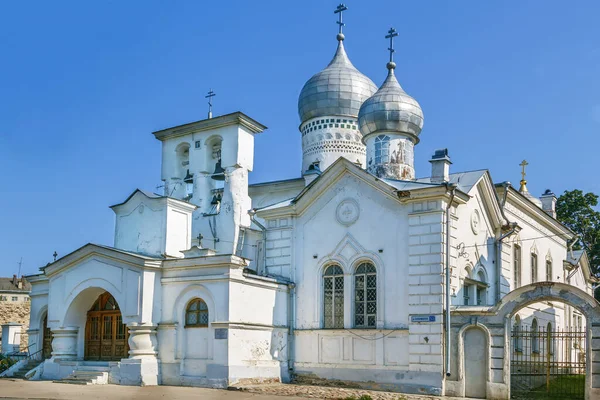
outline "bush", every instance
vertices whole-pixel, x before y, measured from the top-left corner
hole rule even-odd
[[[11,358],[4,356],[0,353],[0,373],[4,372],[5,371],[15,364],[17,361]]]

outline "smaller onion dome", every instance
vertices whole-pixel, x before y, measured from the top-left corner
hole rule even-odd
[[[422,129],[424,120],[422,110],[418,102],[403,90],[395,76],[394,71],[396,64],[392,61],[386,65],[389,71],[386,79],[377,92],[363,103],[358,114],[359,124],[359,128],[363,136],[379,133],[388,132],[386,133],[395,132],[400,133],[412,138],[415,143],[419,141],[418,136]]]
[[[301,122],[305,122],[312,118],[327,116],[340,116],[357,117],[359,109],[362,103],[378,89],[373,82],[354,67],[347,55],[343,45],[344,35],[340,33],[337,37],[339,43],[335,55],[326,68],[311,77],[305,84],[301,91],[298,101],[298,111]]]

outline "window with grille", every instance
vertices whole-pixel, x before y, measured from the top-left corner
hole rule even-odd
[[[355,282],[355,295],[354,326],[358,328],[376,328],[377,299],[377,292],[376,271],[375,266],[370,263],[362,263],[357,268],[354,276]]]
[[[344,280],[343,271],[341,267],[337,265],[330,265],[325,269],[323,277],[324,299],[324,328],[344,328],[344,305],[343,301],[344,293]]]
[[[533,283],[538,281],[538,270],[537,255],[532,253],[531,256],[531,282]]]
[[[522,350],[522,329],[521,320],[519,316],[517,315],[515,319],[515,323],[513,328],[514,332],[513,337],[513,341],[514,351],[519,352],[523,351]]]
[[[547,260],[546,263],[546,281],[550,281],[549,282],[553,280],[552,277],[552,262],[549,260]]]
[[[381,135],[375,138],[375,163],[378,164],[389,163],[389,159],[390,137],[385,135]]]
[[[537,319],[534,319],[531,326],[532,352],[535,353],[539,353],[539,337],[538,324]]]
[[[521,286],[521,250],[520,246],[516,245],[514,245],[513,253],[514,259],[513,267],[514,269],[514,282],[515,288],[517,288]]]
[[[198,298],[191,300],[186,309],[186,320],[185,327],[208,327],[208,319],[209,314],[207,304],[201,299]]]

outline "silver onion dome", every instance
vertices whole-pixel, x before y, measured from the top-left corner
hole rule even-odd
[[[358,115],[359,127],[363,137],[381,132],[396,132],[401,133],[413,139],[415,143],[418,143],[418,136],[422,129],[424,120],[422,110],[418,102],[404,91],[396,78],[394,73],[395,63],[389,62],[387,66],[389,71],[386,80],[375,94],[364,102],[361,107]]]
[[[302,123],[312,118],[327,116],[340,116],[357,117],[362,103],[377,91],[377,87],[370,79],[358,71],[350,61],[345,51],[343,43],[344,35],[340,33],[338,37],[338,46],[335,55],[326,68],[309,79],[301,90],[298,102],[298,112]]]

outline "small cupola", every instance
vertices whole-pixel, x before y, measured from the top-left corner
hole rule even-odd
[[[392,27],[385,38],[390,39],[390,59],[386,66],[388,70],[387,78],[377,92],[363,103],[358,114],[359,127],[363,137],[363,141],[367,148],[367,170],[372,174],[380,178],[403,180],[415,180],[414,161],[414,145],[418,143],[421,130],[423,126],[423,114],[420,106],[416,100],[406,93],[400,85],[394,73],[397,64],[393,61],[393,38],[399,35]]]

